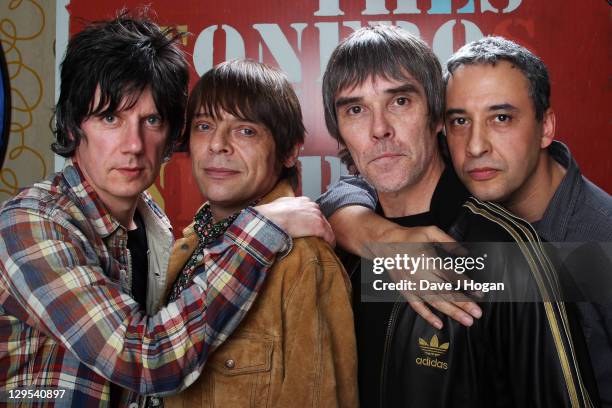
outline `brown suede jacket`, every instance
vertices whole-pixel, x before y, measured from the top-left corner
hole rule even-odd
[[[229,407],[233,408],[248,407],[358,407],[356,347],[351,299],[350,282],[342,265],[328,244],[317,237],[294,239],[292,251],[273,265],[261,292],[256,299],[251,309],[239,327],[210,357],[200,378],[180,395],[165,398],[165,408]],[[197,238],[191,225],[183,231],[184,236],[175,243],[170,263],[168,283],[174,281],[196,247]],[[293,191],[287,182],[281,181],[260,203],[266,203],[280,197],[293,196]]]

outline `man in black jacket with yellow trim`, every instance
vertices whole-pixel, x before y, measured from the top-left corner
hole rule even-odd
[[[396,27],[378,26],[358,30],[342,42],[332,54],[323,79],[323,94],[327,129],[346,148],[345,157],[378,192],[378,213],[403,226],[436,225],[458,240],[466,242],[521,242],[521,256],[509,257],[498,252],[488,257],[496,259],[488,269],[490,281],[522,271],[522,289],[543,300],[559,300],[561,289],[556,275],[540,246],[538,237],[530,226],[498,206],[471,198],[442,154],[436,135],[443,129],[443,85],[440,63],[423,41]],[[450,318],[438,315],[445,322],[441,329],[433,328],[402,301],[391,303],[366,303],[361,301],[359,273],[351,266],[347,267],[352,274],[358,350],[361,405],[366,407],[513,406],[597,406],[597,392],[581,335],[570,307],[559,301],[529,302],[492,302],[483,304],[484,314],[472,327],[465,327]]]

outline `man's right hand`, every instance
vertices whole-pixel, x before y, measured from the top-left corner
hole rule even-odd
[[[337,236],[339,244],[350,252],[366,258],[383,257],[389,255],[384,253],[367,244],[369,242],[381,244],[386,243],[438,243],[443,244],[446,251],[457,254],[462,250],[460,245],[455,242],[453,238],[435,226],[413,227],[403,227],[383,218],[368,208],[356,205],[344,207],[335,211],[330,217],[330,221]],[[482,314],[481,308],[467,297],[462,301],[456,300],[450,300],[446,297],[434,297],[430,295],[417,301],[413,295],[408,300],[413,310],[434,327],[441,328],[443,323],[431,310],[426,303],[464,325],[471,326],[475,318],[480,318]],[[453,281],[441,276],[430,276],[431,281]]]
[[[442,322],[431,310],[427,304],[467,327],[473,324],[474,318],[480,318],[482,314],[480,307],[466,296],[456,293],[451,297],[455,298],[451,301],[448,296],[433,296],[430,291],[428,296],[423,296],[422,300],[412,300],[408,302],[414,311],[434,327],[442,329]],[[464,250],[453,238],[435,226],[413,227],[402,227],[395,225],[393,229],[386,231],[387,240],[396,240],[396,242],[404,242],[423,243],[428,242],[441,244],[447,252],[460,256]],[[451,282],[454,286],[461,276],[453,272],[435,271],[421,271],[421,274],[431,282]]]
[[[318,205],[307,197],[303,196],[301,197],[283,197],[275,200],[267,204],[259,205],[254,208],[265,217],[269,219],[280,227],[289,235],[294,238],[309,236],[317,236],[327,241],[330,245],[335,246],[335,237],[330,225],[321,212]]]
[[[441,320],[431,311],[430,306],[436,309],[465,326],[471,326],[476,318],[480,318],[482,313],[479,306],[461,291],[442,289],[419,289],[421,280],[427,281],[429,286],[444,284],[449,284],[453,288],[461,287],[457,282],[469,280],[467,277],[452,270],[441,269],[421,264],[414,270],[387,268],[390,279],[395,282],[411,281],[416,284],[415,288],[401,292],[405,299],[416,313],[437,329],[441,329],[443,325]],[[434,246],[438,246],[448,254],[458,256],[467,255],[466,250],[454,241],[451,242],[452,238],[434,226],[426,227],[401,227],[404,235],[409,233],[412,238],[421,242],[409,242],[405,239],[396,243],[367,243],[364,252],[368,253],[370,258],[395,258],[398,253],[411,258],[435,259],[441,257]],[[425,242],[427,236],[432,242]],[[479,293],[469,292],[477,297]]]

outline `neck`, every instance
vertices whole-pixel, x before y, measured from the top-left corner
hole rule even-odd
[[[215,202],[211,200],[208,201],[214,222],[216,223],[236,213],[241,211],[256,202],[258,206],[263,204],[267,204],[281,197],[293,195],[293,192],[288,184],[285,185],[288,181],[276,178],[275,184],[264,192],[256,193],[254,196],[240,202]],[[204,191],[202,195],[206,195]]]
[[[547,150],[543,149],[540,154],[537,166],[531,176],[519,190],[509,198],[507,202],[503,203],[505,207],[518,216],[530,222],[539,221],[543,216],[554,194],[566,173],[566,169],[549,155]]]
[[[221,206],[210,203],[210,207],[214,223],[216,223],[242,210],[247,207],[247,205],[239,206]]]
[[[103,200],[110,214],[124,227],[129,230],[136,229],[136,224],[134,220],[134,215],[136,211],[137,201],[131,203],[115,203],[109,204]]]
[[[389,217],[400,217],[413,215],[429,211],[432,197],[445,166],[444,162],[440,153],[436,150],[433,158],[430,164],[416,182],[404,187],[399,191],[387,193],[378,192],[379,200],[386,216]]]

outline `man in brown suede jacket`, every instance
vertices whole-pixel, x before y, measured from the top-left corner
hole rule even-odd
[[[166,400],[166,407],[285,407],[289,406],[328,407],[358,407],[356,350],[349,280],[341,264],[328,244],[320,238],[296,238],[288,255],[275,262],[259,296],[241,325],[211,357],[201,377],[183,393]],[[202,260],[194,256],[224,233],[232,233],[231,221],[236,214],[254,202],[263,204],[281,197],[293,197],[298,174],[296,167],[297,156],[305,134],[298,99],[285,76],[277,70],[253,61],[233,61],[220,64],[205,74],[196,85],[189,100],[186,129],[194,174],[201,192],[210,200],[199,209],[192,224],[184,230],[184,237],[176,242],[171,260],[169,282],[174,282],[168,293],[171,300],[191,283],[191,275]],[[234,296],[242,291],[242,287],[234,287]]]

